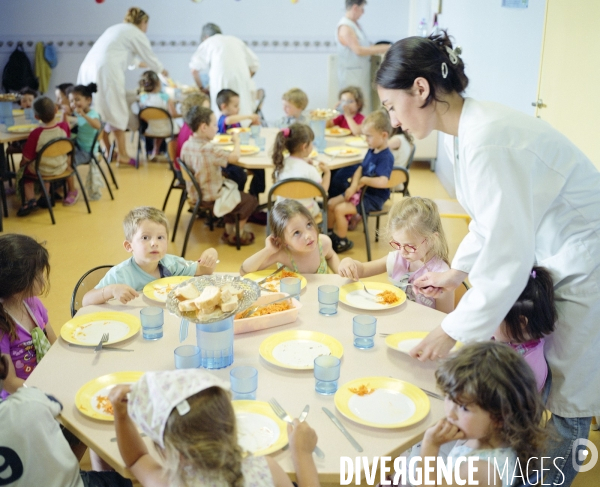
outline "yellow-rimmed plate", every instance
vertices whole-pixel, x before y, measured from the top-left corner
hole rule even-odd
[[[106,421],[114,421],[114,416],[103,405],[111,405],[107,398],[111,389],[117,385],[122,384],[131,384],[137,382],[143,374],[143,372],[118,372],[105,375],[92,380],[82,386],[76,394],[75,400],[75,404],[77,408],[81,413],[94,419]]]
[[[419,331],[411,331],[407,332],[400,332],[387,336],[385,340],[386,345],[390,348],[401,352],[407,354],[425,338],[426,338],[429,332]],[[464,345],[460,342],[457,342],[455,346],[451,350],[452,353]]]
[[[68,342],[81,345],[97,345],[104,333],[109,333],[109,340],[105,343],[106,345],[119,342],[128,339],[137,333],[141,327],[140,318],[127,313],[117,312],[98,312],[74,317],[63,325],[60,333],[62,338]]]
[[[415,385],[396,379],[385,377],[365,377],[348,382],[339,388],[334,397],[335,406],[341,414],[354,422],[368,426],[387,429],[404,427],[412,425],[426,417],[430,409],[430,401],[423,391]],[[362,385],[375,390],[371,393],[360,396],[349,389],[359,389]]]
[[[348,145],[352,147],[363,148],[368,148],[368,145],[366,141],[363,137],[349,137],[349,138],[345,140],[346,145]]]
[[[365,310],[383,310],[399,306],[406,300],[406,294],[399,288],[391,284],[375,282],[364,282],[368,290],[377,292],[390,291],[395,293],[399,300],[392,304],[382,304],[377,302],[377,298],[369,293],[365,292],[361,282],[348,283],[340,288],[339,300],[343,303],[354,308]]]
[[[285,422],[276,416],[268,403],[259,401],[247,400],[236,401],[235,399],[232,403],[236,417],[236,423],[238,438],[238,442],[242,449],[251,453],[255,456],[263,456],[278,451],[288,443],[287,426]]]
[[[277,273],[272,279],[260,285],[263,288],[265,288],[272,292],[280,292],[280,281],[281,275]],[[244,275],[244,278],[257,282],[265,278],[270,275],[273,271],[269,269],[254,272]],[[301,289],[305,288],[307,284],[307,281],[305,277],[297,273],[294,273],[290,271],[285,271],[286,273],[286,277],[298,277],[301,281]],[[287,274],[294,274],[293,276]]]
[[[240,148],[240,155],[243,156],[247,156],[257,154],[260,152],[260,148],[256,146],[248,145],[241,145]],[[233,145],[230,145],[222,147],[222,150],[229,151],[229,152],[233,151],[234,147]]]
[[[12,111],[12,115],[15,116],[20,116],[24,115],[24,110],[22,109],[13,109]]]
[[[309,155],[308,158],[315,158],[318,156],[318,152],[317,151],[313,149]],[[284,157],[284,158],[289,156],[290,155],[289,151],[285,150],[282,153]]]
[[[154,301],[165,303],[168,295],[176,286],[194,277],[190,276],[170,276],[163,278],[148,283],[143,289],[143,294],[148,298]]]
[[[357,148],[345,146],[338,146],[334,147],[327,147],[324,151],[327,155],[339,157],[354,157],[360,155],[361,151]]]
[[[250,128],[248,127],[235,127],[227,130],[227,134],[231,134],[243,132],[251,132]]]
[[[21,125],[13,125],[15,126],[8,127],[7,131],[10,133],[28,133],[39,127],[39,125],[37,124],[25,124]]]
[[[335,137],[344,137],[349,135],[352,133],[351,130],[345,128],[337,127],[333,127],[325,129],[325,134],[326,136]]]
[[[232,144],[232,135],[218,134],[212,139],[212,143],[218,145],[228,145]]]
[[[314,368],[314,359],[319,356],[326,355],[332,355],[336,357],[341,358],[343,354],[343,347],[341,343],[331,336],[320,332],[303,330],[289,330],[272,335],[265,339],[261,344],[259,350],[261,357],[271,364],[284,368],[298,370],[310,370]]]

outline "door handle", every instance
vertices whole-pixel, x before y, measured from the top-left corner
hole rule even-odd
[[[544,104],[542,99],[541,98],[536,101],[531,103],[532,106],[534,107],[541,108],[545,108],[547,105]]]

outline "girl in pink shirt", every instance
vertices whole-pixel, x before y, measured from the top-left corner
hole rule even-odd
[[[361,125],[365,117],[361,112],[364,102],[364,98],[361,88],[350,86],[341,90],[339,94],[340,101],[338,107],[342,113],[334,119],[328,121],[326,125],[329,128],[336,126],[350,130],[354,136],[359,136],[362,134]]]
[[[412,282],[426,272],[443,272],[449,269],[448,247],[436,204],[428,198],[410,197],[396,202],[390,210],[386,234],[390,245],[395,251],[375,261],[362,263],[347,257],[341,261],[337,272],[342,276],[356,280],[360,278],[373,276],[387,272],[389,281],[404,290],[409,299],[423,305],[448,313],[454,309],[454,293],[450,292],[436,299],[429,298],[422,294],[413,292]]]
[[[1,395],[3,399],[23,385],[45,352],[57,338],[48,323],[47,311],[37,296],[42,295],[47,288],[48,278],[50,268],[48,251],[31,237],[15,234],[0,235],[0,353],[8,358],[9,369]]]

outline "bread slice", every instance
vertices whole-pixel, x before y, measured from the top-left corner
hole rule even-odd
[[[237,296],[233,295],[230,299],[221,303],[221,310],[225,313],[231,312],[236,310],[238,306],[239,301]]]
[[[186,285],[176,289],[174,292],[175,297],[180,301],[191,300],[198,298],[200,294],[196,287],[191,283],[186,284]]]
[[[221,291],[219,287],[213,286],[206,286],[203,290],[199,297],[194,300],[198,308],[206,312],[211,312],[214,308],[220,304],[221,300]]]
[[[197,307],[194,301],[195,300],[186,300],[178,303],[178,307],[180,311],[185,312],[196,311]]]
[[[238,297],[238,299],[243,292],[242,290],[237,288],[231,284],[229,283],[228,283],[221,287],[221,291],[224,292],[228,292],[232,295],[234,295]]]
[[[224,286],[222,287],[221,288],[221,302],[226,302],[230,300],[232,296],[233,296],[229,287]]]

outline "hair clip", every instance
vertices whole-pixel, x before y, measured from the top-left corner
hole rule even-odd
[[[187,400],[184,400],[175,406],[180,416],[183,416],[187,414],[190,410],[191,409],[189,404]]]
[[[535,270],[532,270],[530,276],[531,274],[531,276],[534,280],[537,276],[537,274]]]
[[[283,129],[282,128],[282,132],[284,136],[285,138],[286,136],[286,138],[290,136],[290,129],[291,128],[287,127]]]
[[[447,46],[445,48],[448,54],[450,60],[452,64],[457,65],[459,60],[456,52],[451,48]]]
[[[441,65],[441,67],[442,75],[444,79],[447,78],[448,74],[448,68],[446,63],[444,61]]]

